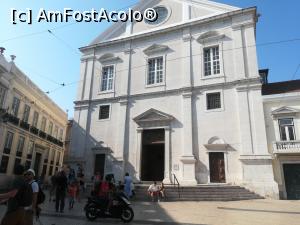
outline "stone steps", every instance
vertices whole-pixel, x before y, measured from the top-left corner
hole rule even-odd
[[[178,188],[174,186],[168,185],[165,187],[166,197],[165,201],[232,201],[243,200],[258,199],[262,199],[262,197],[242,187],[238,186],[232,186],[226,184],[222,185],[210,185],[188,186],[180,187],[180,198],[178,192]],[[136,201],[148,201],[152,199],[147,195],[148,185],[142,184],[137,184],[135,187],[135,192],[136,194],[133,200]]]

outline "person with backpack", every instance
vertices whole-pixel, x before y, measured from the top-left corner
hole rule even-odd
[[[25,225],[33,225],[33,217],[37,215],[37,211],[38,207],[37,201],[39,190],[40,189],[38,184],[34,179],[35,175],[35,171],[32,169],[30,169],[25,172],[24,176],[27,183],[31,185],[32,191],[32,205],[25,207]]]
[[[3,218],[2,217],[1,225],[25,225],[25,207],[32,205],[32,189],[30,185],[26,182],[23,176],[24,170],[24,166],[20,165],[16,165],[14,171],[15,176],[13,181],[9,188],[7,193],[0,194],[0,202],[7,202],[7,210]]]

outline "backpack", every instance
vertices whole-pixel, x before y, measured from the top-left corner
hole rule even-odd
[[[33,193],[31,185],[26,182],[24,182],[24,184],[22,188],[21,188],[16,196],[18,204],[18,206],[22,207],[26,207],[32,205]]]
[[[42,189],[40,185],[39,186],[39,191],[37,197],[37,205],[44,203],[46,197],[45,194]]]

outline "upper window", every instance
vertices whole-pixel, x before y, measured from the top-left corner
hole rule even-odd
[[[2,108],[3,107],[6,94],[7,89],[1,85],[0,86],[0,108]]]
[[[12,113],[16,118],[18,115],[19,107],[20,103],[20,99],[16,97],[14,97],[12,107]]]
[[[16,155],[20,157],[22,156],[23,148],[24,150],[25,137],[21,136],[20,135],[19,139],[16,152]]]
[[[147,85],[151,85],[156,84],[163,83],[164,79],[164,75],[163,70],[164,69],[163,62],[163,57],[159,57],[155,58],[152,58],[148,59],[148,70]]]
[[[110,115],[110,105],[101,105],[99,109],[99,120],[109,119]]]
[[[58,132],[58,126],[55,125],[55,127],[53,137],[57,138]]]
[[[50,122],[49,125],[48,130],[48,134],[51,135],[52,135],[53,127],[53,122]]]
[[[26,104],[25,104],[24,108],[23,121],[27,123],[29,118],[30,110],[30,106]]]
[[[102,74],[101,87],[101,91],[108,91],[113,89],[114,72],[114,66],[106,66],[102,68]]]
[[[39,117],[39,113],[35,111],[34,113],[32,125],[37,128]]]
[[[158,6],[153,9],[156,11],[157,16],[156,20],[152,21],[153,20],[147,20],[146,18],[145,22],[152,25],[156,25],[161,23],[165,21],[168,18],[169,12],[167,8],[162,6]]]
[[[281,141],[291,141],[296,140],[296,138],[294,126],[294,122],[292,118],[287,118],[283,119],[279,119],[278,121],[279,125],[280,135]]]
[[[217,92],[213,93],[207,93],[206,96],[207,110],[217,109],[221,108],[221,96],[220,92]]]
[[[45,132],[46,126],[46,118],[44,117],[42,117],[41,128],[42,131]]]
[[[216,47],[205,48],[204,51],[204,74],[205,76],[216,75],[220,74],[220,61],[219,50],[219,46],[214,46]]]
[[[6,154],[10,154],[11,146],[12,146],[13,138],[14,134],[10,132],[7,132],[6,139],[5,138],[4,153]]]
[[[62,141],[63,137],[63,129],[60,129],[59,134],[59,140]]]

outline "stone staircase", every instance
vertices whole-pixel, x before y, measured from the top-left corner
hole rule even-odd
[[[260,199],[264,198],[244,188],[239,186],[234,186],[226,184],[217,184],[215,185],[211,184],[209,185],[185,186],[181,186],[178,190],[178,186],[169,185],[165,185],[165,189],[166,197],[165,201],[234,201],[243,200]],[[149,184],[135,184],[135,190],[136,196],[131,200],[136,201],[151,201],[150,197],[147,195],[147,191]]]

